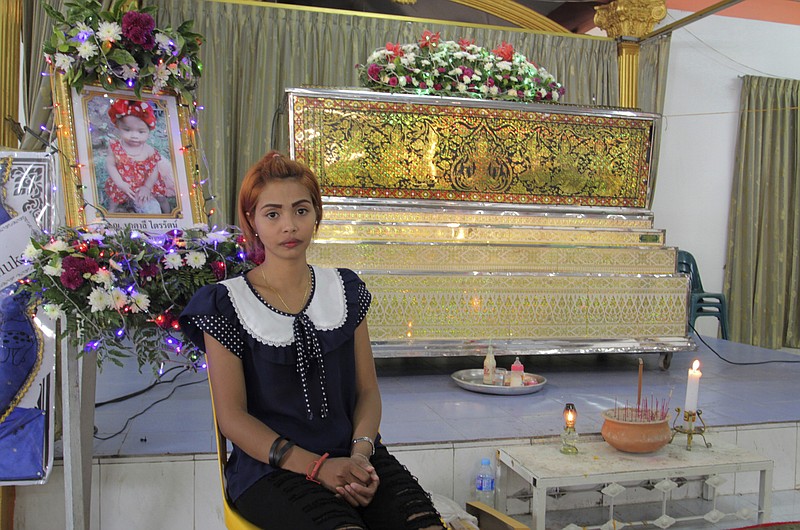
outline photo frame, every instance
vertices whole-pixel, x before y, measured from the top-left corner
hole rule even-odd
[[[64,197],[65,220],[68,226],[83,226],[101,218],[117,228],[127,227],[154,233],[161,233],[207,222],[203,190],[200,182],[195,130],[191,124],[190,103],[183,102],[178,94],[166,91],[136,94],[126,90],[108,91],[99,86],[87,85],[80,92],[68,87],[62,75],[55,72],[54,95]]]

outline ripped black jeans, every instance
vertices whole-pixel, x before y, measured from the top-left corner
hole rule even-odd
[[[374,456],[370,459],[380,479],[380,484],[370,504],[365,507],[353,507],[322,486],[306,479],[304,475],[282,470],[273,472],[254,484],[237,499],[235,505],[240,514],[256,525],[269,530],[413,530],[435,526],[444,528],[428,494],[421,488],[414,476],[383,447],[378,447]]]

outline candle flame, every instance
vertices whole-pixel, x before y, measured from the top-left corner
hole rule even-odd
[[[692,370],[696,371],[697,370],[698,370],[700,365],[699,360],[695,359],[692,365]]]

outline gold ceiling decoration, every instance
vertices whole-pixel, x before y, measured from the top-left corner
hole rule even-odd
[[[605,30],[610,38],[630,37],[642,38],[648,34],[656,24],[666,17],[667,11],[664,0],[616,0],[608,4],[595,7],[596,12],[594,20],[598,27]]]

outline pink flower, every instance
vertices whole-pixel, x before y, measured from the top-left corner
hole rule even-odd
[[[423,90],[428,88],[426,83],[424,82],[420,82],[419,87],[420,89],[424,89]]]
[[[474,45],[474,39],[470,39],[463,38],[459,39],[458,44],[460,47],[462,51],[466,51],[467,47]]]
[[[437,83],[433,85],[434,90],[442,90],[443,86],[441,83]]]
[[[155,46],[155,36],[154,38],[155,22],[153,17],[146,13],[142,13],[134,11],[128,11],[123,15],[122,24],[122,32],[123,36],[133,43],[141,46],[146,50],[152,50]]]
[[[375,63],[373,63],[368,66],[367,73],[369,78],[374,81],[378,81],[383,67]]]
[[[398,79],[395,77],[391,77],[388,82],[389,85],[392,86],[396,86],[398,83]]]

